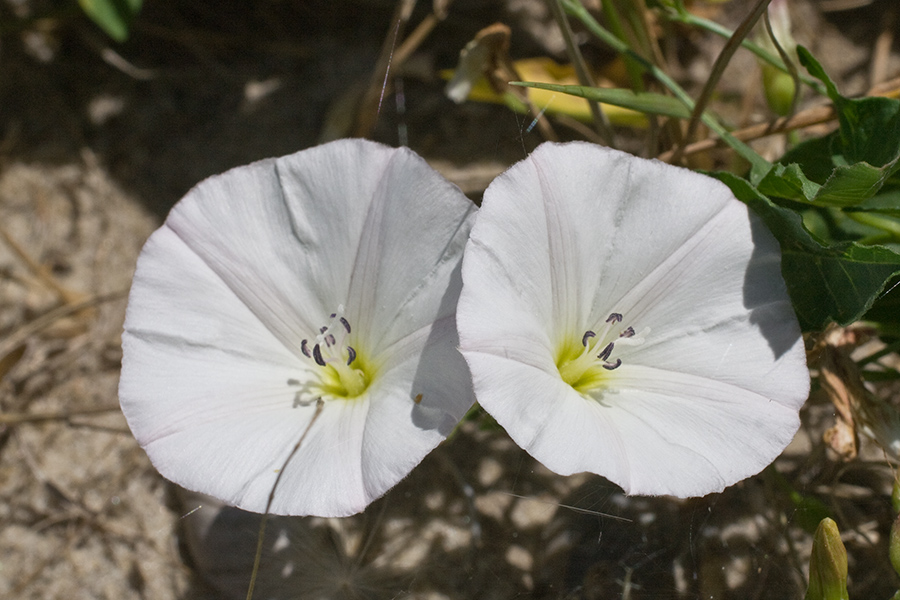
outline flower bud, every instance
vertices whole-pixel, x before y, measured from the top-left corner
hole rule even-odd
[[[791,109],[796,91],[796,85],[792,76],[768,64],[762,65],[762,76],[765,95],[768,105],[773,112],[781,116],[787,115]]]
[[[796,92],[796,83],[792,75],[776,68],[767,63],[762,63],[762,79],[767,102],[772,111],[783,116],[790,112]],[[772,32],[779,46],[793,63],[797,64],[796,53],[796,43],[791,34],[791,23],[787,0],[772,0],[767,10]],[[772,38],[762,26],[755,37],[758,44],[771,53],[777,56],[781,54]]]
[[[836,524],[831,518],[824,518],[815,532],[810,562],[809,586],[804,600],[848,600],[847,581],[848,567],[846,550],[840,538],[840,534]]]
[[[889,558],[896,572],[900,575],[900,515],[898,515],[893,524],[891,529],[889,543]]]

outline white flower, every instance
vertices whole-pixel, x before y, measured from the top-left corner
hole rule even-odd
[[[780,274],[780,250],[774,238],[721,183],[690,171],[584,143],[545,144],[490,184],[467,248],[463,266],[463,285],[457,317],[462,352],[472,372],[477,399],[518,444],[553,471],[564,474],[586,471],[604,475],[629,493],[692,496],[717,491],[762,469],[779,454],[799,427],[798,410],[808,395],[809,381],[801,335]]]
[[[455,309],[460,286],[459,265],[475,209],[469,200],[410,151],[359,140],[345,140],[242,167],[202,182],[174,207],[165,224],[149,239],[138,262],[126,317],[120,403],[134,434],[162,475],[189,489],[207,493],[246,510],[263,512],[276,476],[322,403],[322,410],[279,482],[271,512],[277,514],[341,516],[358,512],[404,477],[444,438],[473,402],[469,374],[456,349]]]

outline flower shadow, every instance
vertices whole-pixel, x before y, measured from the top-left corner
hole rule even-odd
[[[743,304],[750,313],[750,322],[758,328],[766,340],[776,360],[795,346],[801,335],[792,306],[786,299],[785,285],[779,270],[775,265],[780,265],[781,257],[781,250],[778,243],[759,217],[751,213],[750,218],[751,232],[754,248],[744,276],[743,293]]]

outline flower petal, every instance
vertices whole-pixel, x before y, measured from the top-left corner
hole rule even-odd
[[[340,516],[358,512],[405,476],[449,431],[474,400],[468,370],[456,350],[455,307],[461,284],[459,273],[461,257],[475,209],[471,203],[413,153],[359,140],[346,140],[236,169],[199,184],[175,207],[164,225],[151,236],[138,262],[126,318],[120,400],[133,433],[163,475],[189,489],[205,492],[244,509],[263,512],[278,472],[288,461],[272,505],[272,513]],[[341,304],[374,374],[367,390],[355,399],[328,398],[296,454],[290,455],[316,413],[315,402],[296,402],[317,366],[301,352],[301,340],[313,337]]]
[[[776,240],[721,183],[693,172],[588,144],[545,144],[493,182],[487,192],[463,262],[463,287],[457,316],[463,353],[471,369],[478,400],[520,445],[550,468],[564,474],[587,470],[604,475],[634,493],[696,495],[718,490],[762,469],[784,448],[799,425],[797,411],[807,397],[809,382],[800,332],[780,275],[780,252]],[[601,331],[609,314],[624,314],[623,328],[650,329],[642,346],[616,342],[616,354],[624,366],[609,373],[601,389],[580,393],[562,380],[556,362],[560,348],[579,342],[585,331]]]

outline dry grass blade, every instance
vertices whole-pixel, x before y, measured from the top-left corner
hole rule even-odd
[[[694,137],[701,118],[708,104],[716,85],[721,77],[735,52],[740,48],[743,41],[768,6],[770,0],[759,0],[750,13],[742,22],[728,41],[716,59],[711,72],[695,105],[688,125],[686,134],[672,157],[672,162],[679,163],[684,153],[685,145]]]
[[[0,426],[8,426],[29,423],[35,423],[51,421],[62,421],[69,422],[72,417],[102,414],[119,411],[119,405],[114,406],[110,406],[68,411],[24,413],[0,413]]]
[[[83,310],[97,306],[103,303],[122,299],[127,296],[127,291],[123,290],[107,294],[99,295],[77,303],[64,305],[52,310],[37,318],[22,325],[4,340],[0,344],[0,356],[6,356],[23,343],[31,336],[48,327],[61,318],[78,313]]]

